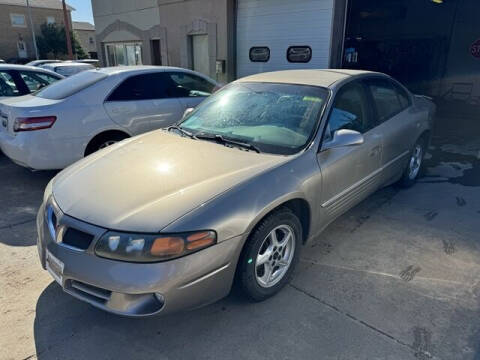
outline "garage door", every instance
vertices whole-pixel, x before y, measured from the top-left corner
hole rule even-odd
[[[286,69],[313,68],[327,68],[329,63],[333,6],[333,0],[238,0],[237,21],[237,76],[242,77],[254,73]],[[287,58],[287,51],[290,47],[290,62]]]

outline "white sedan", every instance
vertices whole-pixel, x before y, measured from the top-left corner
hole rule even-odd
[[[67,62],[55,63],[49,63],[41,65],[39,67],[59,74],[63,76],[68,77],[87,70],[96,69],[92,64],[85,63],[81,63],[66,61]]]
[[[197,105],[217,88],[216,82],[201,74],[185,69],[169,67],[142,66],[107,68],[85,71],[54,84],[33,94],[6,100],[0,102],[0,149],[15,163],[34,170],[61,169],[86,156],[100,149],[132,136],[172,125],[181,119],[186,109]]]

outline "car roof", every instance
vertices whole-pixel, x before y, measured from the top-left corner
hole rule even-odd
[[[68,62],[62,62],[60,63],[51,63],[43,64],[42,67],[47,68],[53,68],[71,66],[85,66],[92,65],[87,63]]]
[[[300,70],[288,70],[263,73],[252,75],[240,79],[235,82],[262,82],[281,83],[303,85],[307,85],[329,87],[340,81],[344,80],[348,78],[366,74],[379,74],[371,71],[343,69],[304,69]]]
[[[56,73],[44,68],[32,66],[13,64],[1,64],[0,62],[0,70],[23,70],[41,72],[49,74],[53,74],[57,76],[60,75]]]
[[[209,80],[211,82],[217,83],[216,81],[208,76],[204,74],[196,72],[192,70],[178,67],[165,66],[143,65],[136,65],[134,66],[121,66],[100,68],[96,69],[96,71],[110,75],[120,74],[125,73],[136,74],[140,74],[144,72],[151,72],[152,70],[161,71],[176,71],[195,74]]]

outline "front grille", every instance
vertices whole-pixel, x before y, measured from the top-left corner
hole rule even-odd
[[[83,250],[85,250],[89,247],[91,243],[95,236],[89,234],[72,228],[68,228],[65,233],[62,240],[63,244],[76,248]]]
[[[110,299],[111,291],[74,280],[70,280],[66,285],[67,289],[74,294],[84,299],[96,302],[102,304],[106,303]]]

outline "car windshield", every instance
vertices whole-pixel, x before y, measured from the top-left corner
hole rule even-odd
[[[64,99],[94,84],[107,77],[109,75],[96,71],[85,71],[72,76],[63,80],[56,82],[33,94],[35,96],[47,99],[53,100],[57,100]]]
[[[226,87],[200,104],[181,124],[181,128],[190,132],[194,135],[219,135],[224,138],[253,145],[261,151],[270,153],[288,155],[296,153],[305,147],[314,134],[321,112],[325,104],[328,94],[327,89],[319,87],[299,85],[271,83],[235,83]]]

